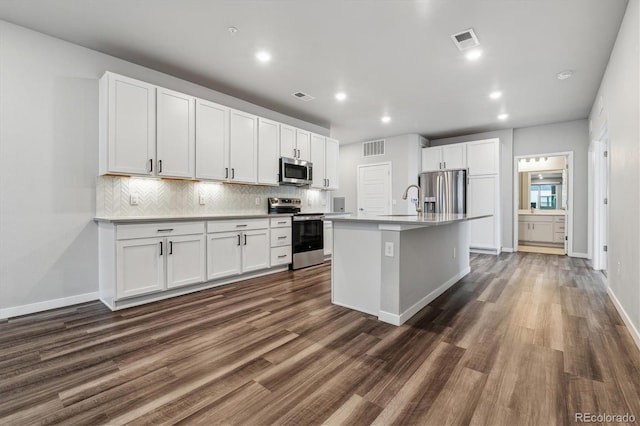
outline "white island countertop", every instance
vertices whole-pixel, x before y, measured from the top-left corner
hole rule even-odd
[[[423,215],[378,215],[356,214],[347,215],[331,218],[332,222],[351,222],[370,223],[387,224],[406,225],[429,226],[436,226],[484,218],[493,215],[478,215],[458,214],[428,213]]]

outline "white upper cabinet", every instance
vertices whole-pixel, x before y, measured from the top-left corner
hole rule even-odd
[[[181,93],[158,87],[157,92],[157,175],[167,177],[195,178],[195,98]]]
[[[441,147],[429,147],[422,149],[422,171],[432,171],[441,169],[442,162],[441,155]]]
[[[316,188],[326,188],[325,163],[325,151],[326,137],[312,133],[311,137],[310,154],[311,161],[313,165],[312,174],[313,172],[313,177],[311,187]]]
[[[258,121],[256,116],[236,110],[231,110],[230,115],[230,164],[231,172],[229,180],[232,182],[247,183],[257,183],[257,127]]]
[[[202,179],[225,180],[229,178],[229,109],[230,108],[200,99],[196,99],[196,178]]]
[[[466,150],[464,144],[453,144],[442,146],[442,169],[461,169],[467,167],[466,156]]]
[[[311,143],[311,133],[300,129],[296,129],[296,138],[297,158],[301,160],[307,161],[311,161],[310,149]]]
[[[465,144],[452,144],[442,146],[423,148],[422,151],[422,171],[433,171],[445,169],[459,169],[467,167],[466,160],[466,153]]]
[[[467,167],[468,167],[470,176],[499,174],[499,139],[488,139],[490,140],[485,140],[470,142],[466,144]]]
[[[339,143],[336,139],[326,138],[325,161],[325,177],[327,180],[327,189],[338,189],[339,185],[338,175],[339,153]]]
[[[152,175],[155,171],[156,115],[156,87],[146,83],[108,72],[100,79],[100,115],[99,119],[100,131],[100,174],[106,174],[110,173],[123,174]]]
[[[280,157],[293,158],[297,158],[296,137],[296,128],[282,124],[280,124]]]
[[[279,123],[262,118],[258,118],[258,183],[264,184],[275,185],[279,183],[278,175],[279,171],[279,153],[280,127]]]

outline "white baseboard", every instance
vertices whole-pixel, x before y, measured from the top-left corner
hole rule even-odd
[[[376,312],[365,310],[361,308],[352,306],[347,304],[336,302],[332,300],[332,304],[361,312],[375,316],[379,316],[377,311]]]
[[[502,252],[512,253],[516,251],[512,248],[503,247],[502,250]]]
[[[628,315],[622,306],[610,287],[606,290],[613,303],[618,312],[623,320],[631,336],[640,351],[640,334]]]
[[[583,258],[588,259],[589,257],[587,253],[574,252],[567,254],[570,256],[568,257]]]
[[[470,272],[470,267],[467,267],[453,277],[448,280],[436,289],[424,297],[409,308],[399,315],[380,310],[378,314],[378,319],[385,322],[398,326],[401,325],[434,300],[462,278]]]
[[[24,305],[0,309],[0,319],[5,319],[44,311],[64,307],[96,300],[100,299],[97,292],[83,294],[51,300]]]

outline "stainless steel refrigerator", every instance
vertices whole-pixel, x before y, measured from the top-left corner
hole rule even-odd
[[[467,203],[466,205],[467,169],[454,169],[420,173],[419,178],[419,185],[421,188],[421,202],[425,213],[466,213]]]

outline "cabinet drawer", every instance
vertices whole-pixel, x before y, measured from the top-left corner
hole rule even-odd
[[[556,223],[554,224],[554,228],[556,232],[562,231],[563,233],[565,230],[565,226],[564,222],[562,223]]]
[[[290,227],[286,228],[272,228],[270,232],[271,232],[271,247],[290,246],[291,244],[291,228]]]
[[[116,239],[119,240],[141,238],[160,237],[178,235],[204,234],[204,222],[165,222],[163,223],[131,224],[123,225],[117,225],[116,230]]]
[[[270,220],[270,224],[271,228],[282,227],[291,227],[291,217],[282,217],[278,218],[271,218]]]
[[[232,220],[227,220],[207,221],[207,233],[220,232],[241,231],[259,229],[269,229],[269,219],[265,218],[265,219]]]
[[[561,243],[565,241],[565,234],[562,232],[556,232],[554,235],[554,240],[552,240],[556,243]]]
[[[291,263],[291,246],[282,246],[284,247],[271,248],[271,266],[273,266]]]
[[[554,221],[557,223],[564,223],[565,221],[565,217],[563,216],[554,216]]]
[[[519,221],[532,222],[553,222],[553,216],[543,215],[538,215],[532,214],[534,215],[520,215],[519,217]]]

